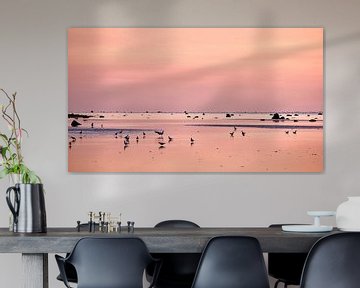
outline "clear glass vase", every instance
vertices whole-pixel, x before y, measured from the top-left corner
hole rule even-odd
[[[21,184],[22,182],[22,175],[20,174],[9,174],[9,184],[10,186],[14,186],[16,184]]]

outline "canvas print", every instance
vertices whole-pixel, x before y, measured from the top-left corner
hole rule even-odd
[[[323,28],[70,28],[68,34],[68,171],[73,172],[322,172],[323,166]]]

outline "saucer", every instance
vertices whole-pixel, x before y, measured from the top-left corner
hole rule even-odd
[[[290,232],[306,232],[310,233],[321,232],[329,232],[333,230],[333,227],[331,226],[319,225],[321,226],[309,225],[283,225],[282,228],[283,231]]]

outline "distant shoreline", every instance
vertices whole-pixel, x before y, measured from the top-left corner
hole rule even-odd
[[[199,124],[185,124],[185,126],[196,126],[215,127],[229,127],[256,128],[260,128],[267,129],[265,128],[272,129],[323,129],[323,126],[318,125],[316,126],[295,125],[267,125],[247,124]]]
[[[78,112],[80,111],[74,112],[68,112],[68,115],[75,115],[80,116],[78,115],[100,114],[102,113],[107,114],[118,114],[122,113],[133,114],[142,114],[140,113],[148,114],[167,113],[182,114],[186,113],[193,114],[207,113],[208,114],[224,114],[228,113],[241,114],[267,114],[271,115],[275,113],[284,114],[316,114],[320,113],[323,114],[323,111],[219,111],[215,112],[207,111],[186,111],[188,110],[180,111],[160,111],[162,110],[154,111],[122,111],[116,110],[118,111],[96,111]]]
[[[270,129],[323,129],[323,126],[318,125],[316,126],[294,125],[269,125],[247,124],[190,124],[184,124],[184,126],[199,127],[228,127],[247,128]],[[155,131],[158,129],[144,128],[131,128],[122,126],[117,128],[91,128],[85,127],[81,128],[77,127],[68,127],[68,133],[78,133],[81,131],[85,133],[89,132],[93,133],[108,134],[117,132],[121,130],[128,132],[144,132]]]

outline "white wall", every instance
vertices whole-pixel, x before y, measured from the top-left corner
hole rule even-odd
[[[151,226],[165,218],[185,218],[196,221],[202,226],[265,226],[277,222],[303,222],[312,221],[306,215],[306,210],[323,209],[333,209],[349,195],[360,195],[359,177],[360,173],[360,135],[359,131],[360,115],[360,22],[358,14],[360,2],[356,0],[314,0],[310,1],[266,0],[185,0],[181,1],[159,0],[128,1],[94,0],[0,0],[0,86],[9,91],[17,91],[20,111],[24,127],[30,131],[30,138],[26,141],[24,151],[27,162],[42,178],[47,192],[46,197],[48,226],[73,226],[78,219],[85,220],[88,210],[104,210],[123,213],[125,219],[135,220],[137,226]],[[68,174],[67,166],[67,27],[147,27],[325,27],[325,172],[317,174],[265,174],[260,173],[166,174],[146,173]],[[20,287],[20,256],[2,254],[0,258],[0,277],[3,287]],[[6,226],[8,221],[8,210],[5,203],[5,189],[9,184],[3,180],[0,184],[3,195],[0,205],[0,226]],[[54,280],[56,272],[54,260],[51,255],[50,287],[63,287]]]

